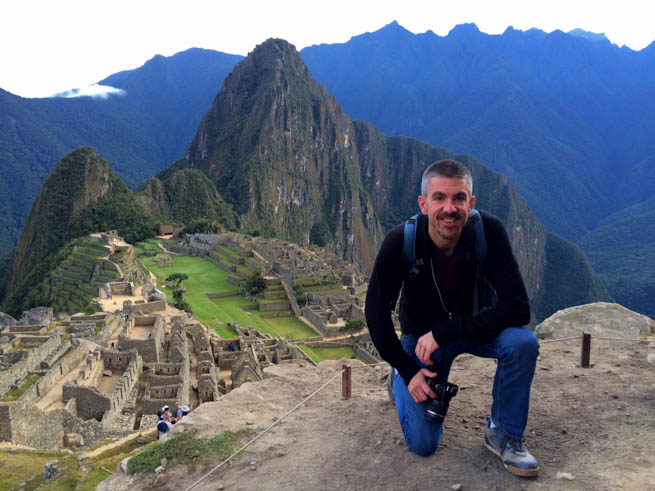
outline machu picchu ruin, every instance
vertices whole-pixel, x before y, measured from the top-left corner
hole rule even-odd
[[[302,346],[351,346],[355,355],[372,363],[380,360],[365,333],[345,333],[343,327],[350,321],[363,321],[363,296],[367,279],[352,266],[319,249],[305,249],[282,241],[229,233],[166,236],[138,251],[112,231],[91,235],[75,243],[72,250],[47,279],[53,306],[30,309],[17,320],[6,314],[0,314],[0,428],[0,440],[43,450],[89,447],[112,438],[117,438],[154,428],[160,408],[182,404],[192,409],[206,402],[215,401],[243,384],[262,380],[264,368],[280,363],[315,363]],[[238,297],[247,302],[239,308],[245,315],[246,322],[225,321],[223,336],[188,312],[173,307],[169,293],[177,284],[166,281],[160,284],[142,261],[145,257],[165,272],[181,255],[212,263],[226,273],[229,292],[203,291],[202,296],[215,302]],[[297,318],[309,334],[299,340],[287,339],[246,325],[255,313],[263,319]],[[51,428],[47,438],[36,437],[46,425]]]

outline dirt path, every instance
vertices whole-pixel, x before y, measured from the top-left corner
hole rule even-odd
[[[450,380],[460,385],[460,393],[451,403],[441,447],[435,455],[423,458],[409,452],[404,442],[393,404],[388,399],[384,385],[386,367],[353,369],[353,398],[341,400],[339,378],[245,450],[242,456],[193,489],[203,490],[300,489],[452,489],[458,485],[464,490],[483,489],[606,490],[655,490],[655,379],[653,366],[646,362],[648,343],[598,342],[592,346],[592,369],[578,368],[579,342],[543,343],[532,392],[530,420],[526,436],[527,446],[538,458],[542,469],[537,479],[522,479],[509,474],[482,444],[482,432],[489,410],[495,362],[464,355],[456,360]],[[315,368],[283,364],[266,369],[272,377],[258,383],[247,383],[218,401],[201,405],[173,433],[192,428],[205,437],[229,429],[248,427],[262,431],[338,371],[341,364],[326,361]],[[209,469],[200,469],[191,474],[181,466],[168,470],[157,480],[156,490],[183,490]],[[98,489],[150,489],[155,476],[131,478],[118,474]],[[573,480],[557,477],[559,472],[569,473]]]

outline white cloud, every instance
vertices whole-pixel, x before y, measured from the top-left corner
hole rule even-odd
[[[126,93],[124,90],[108,86],[97,84],[93,84],[86,87],[73,89],[63,92],[55,94],[50,97],[72,98],[81,97],[89,97],[106,99],[111,95],[125,95]]]

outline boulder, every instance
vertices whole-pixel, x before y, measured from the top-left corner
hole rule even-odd
[[[71,449],[76,449],[80,447],[84,446],[84,440],[81,434],[75,433],[66,433],[64,436],[64,447]]]
[[[24,312],[18,324],[25,325],[41,325],[48,326],[53,320],[53,309],[50,307],[35,307]]]
[[[11,315],[1,312],[0,313],[0,330],[4,327],[12,326],[16,324],[18,322]]]
[[[553,338],[558,339],[579,336],[584,332],[590,333],[594,337],[611,337],[625,339],[644,339],[655,333],[655,321],[643,315],[629,310],[617,304],[602,302],[598,302],[565,309],[557,312],[537,326],[534,332],[539,339],[546,339]]]

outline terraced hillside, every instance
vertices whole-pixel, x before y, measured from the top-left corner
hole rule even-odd
[[[87,236],[76,241],[72,251],[45,280],[44,287],[46,294],[52,301],[52,306],[55,311],[68,313],[85,312],[89,313],[99,309],[91,302],[93,298],[99,296],[99,290],[105,283],[112,282],[127,278],[137,283],[144,283],[147,279],[147,272],[139,263],[131,246],[110,246],[100,241],[95,236]]]

